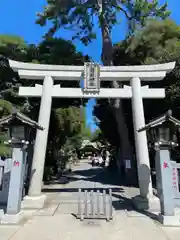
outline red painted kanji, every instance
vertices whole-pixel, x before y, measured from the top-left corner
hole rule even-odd
[[[13,166],[18,167],[19,167],[20,164],[19,161],[14,161],[13,164]]]
[[[164,162],[164,168],[169,168],[169,167],[167,162]]]

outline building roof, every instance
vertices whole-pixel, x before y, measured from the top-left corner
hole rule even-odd
[[[40,126],[37,122],[33,120],[24,114],[20,112],[17,111],[7,116],[0,119],[0,125],[5,125],[13,123],[13,121],[17,120],[21,122],[23,125],[27,125],[33,128],[40,129],[38,130],[43,130],[44,128]]]
[[[98,149],[96,142],[92,142],[88,140],[84,140],[82,143],[81,147],[80,148],[81,150],[87,148],[91,148]]]
[[[161,125],[166,122],[170,122],[177,126],[177,128],[180,127],[180,120],[176,119],[177,118],[172,117],[172,111],[170,110],[168,110],[165,114],[151,121],[147,124],[141,128],[136,131],[140,132],[153,128],[157,127]]]

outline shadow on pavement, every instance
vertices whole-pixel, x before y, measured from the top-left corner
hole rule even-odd
[[[120,175],[117,171],[111,171],[111,170],[98,167],[95,167],[95,168],[79,170],[72,171],[71,173],[66,174],[62,176],[58,179],[49,182],[45,182],[45,185],[54,184],[65,184],[76,181],[82,180],[87,181],[96,182],[109,185],[115,185],[119,186],[121,185],[125,186],[127,185]]]
[[[111,171],[108,169],[98,167],[94,167],[94,168],[78,170],[72,171],[72,172],[62,176],[58,179],[54,180],[50,182],[45,182],[45,185],[42,191],[45,192],[77,192],[79,187],[78,186],[74,188],[68,188],[68,184],[72,182],[80,181],[96,183],[100,183],[103,185],[102,188],[111,188],[114,192],[123,191],[123,186],[128,186],[120,178],[119,175],[116,171]],[[60,186],[53,188],[49,188],[48,185],[57,185],[60,184]],[[133,185],[128,185],[129,186],[131,187]]]
[[[135,208],[131,199],[124,196],[124,191],[123,187],[125,184],[121,184],[122,182],[117,173],[118,172],[114,172],[108,171],[109,170],[103,168],[95,167],[95,168],[76,170],[71,173],[67,174],[65,177],[68,183],[77,181],[81,180],[82,181],[87,181],[97,183],[101,183],[105,185],[103,186],[98,188],[94,187],[90,188],[83,188],[81,189],[90,191],[92,190],[97,191],[98,189],[101,193],[105,188],[108,192],[108,189],[112,189],[112,198],[113,196],[112,204],[115,211],[125,210],[127,215],[129,214],[129,217],[140,217],[147,216],[153,220],[157,220],[157,215],[152,214],[147,211],[140,211]],[[47,193],[77,193],[78,191],[78,187],[70,188],[68,188],[68,184],[67,183],[65,184],[61,184],[61,186],[56,188],[48,188],[48,186],[45,186],[42,191],[42,192]],[[53,185],[58,184],[60,180],[56,180],[50,183]]]
[[[75,170],[62,176],[58,179],[52,181],[45,185],[42,192],[47,193],[78,193],[78,181],[98,183],[102,184],[102,187],[95,188],[97,187],[88,188],[88,183],[87,184],[87,188],[83,187],[80,189],[90,191],[92,190],[95,191],[99,190],[102,193],[105,188],[108,193],[108,189],[112,189],[112,203],[113,207],[116,212],[123,210],[125,211],[128,217],[141,217],[146,216],[154,220],[157,220],[157,215],[151,213],[147,211],[140,211],[134,207],[133,203],[131,199],[125,196],[123,186],[127,186],[131,187],[135,185],[130,185],[126,183],[125,178],[119,174],[116,170],[102,168],[100,167],[91,167],[93,168]],[[76,182],[77,180],[77,184],[74,184],[74,187],[67,185],[70,183]],[[52,188],[47,186],[52,184]],[[81,183],[79,186],[82,187]],[[60,186],[57,185],[60,184]]]
[[[133,199],[126,198],[126,197],[122,195],[118,195],[115,193],[114,193],[111,195],[117,199],[114,201],[112,201],[113,209],[114,207],[115,211],[122,210],[126,210],[126,214],[128,215],[129,214],[130,216],[128,217],[140,217],[138,218],[145,216],[151,218],[153,220],[158,221],[158,217],[157,215],[152,213],[145,210],[138,210],[138,209],[134,207],[132,200]],[[134,213],[132,216],[131,213],[131,212],[135,212]]]
[[[73,171],[71,175],[68,176],[70,182],[75,181],[82,179],[86,181],[97,182],[104,184],[122,186],[132,186],[134,187],[138,185],[134,184],[131,184],[127,183],[125,177],[118,172],[117,170],[106,168],[95,167],[93,168],[83,170],[79,170]]]

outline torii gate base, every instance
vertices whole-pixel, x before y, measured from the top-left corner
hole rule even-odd
[[[41,195],[42,182],[48,133],[51,108],[52,101],[52,97],[61,98],[132,98],[132,107],[135,141],[137,165],[138,167],[138,174],[140,193],[140,197],[135,198],[134,201],[138,208],[142,209],[151,207],[156,209],[158,201],[153,195],[152,184],[151,179],[149,158],[146,133],[144,132],[137,132],[138,129],[145,125],[143,102],[143,98],[165,98],[165,89],[151,89],[147,86],[141,87],[141,81],[154,81],[163,79],[166,75],[166,73],[171,71],[175,67],[175,62],[157,65],[113,67],[100,67],[100,81],[111,81],[115,80],[122,81],[126,81],[130,82],[130,86],[124,86],[124,88],[116,89],[100,88],[99,92],[84,93],[81,88],[61,88],[60,85],[54,85],[54,80],[62,80],[60,81],[71,80],[78,81],[82,78],[84,71],[84,66],[68,66],[46,65],[27,63],[23,63],[9,60],[10,65],[14,70],[18,71],[19,76],[24,79],[44,80],[43,85],[35,85],[35,87],[20,87],[19,92],[19,96],[34,97],[41,97],[41,102],[39,116],[39,124],[46,130],[42,131],[37,130],[32,166],[30,186],[28,195],[25,199],[24,206],[32,208],[38,208],[42,207],[45,199],[45,197]]]

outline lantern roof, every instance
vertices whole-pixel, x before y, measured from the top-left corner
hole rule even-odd
[[[35,128],[41,130],[45,129],[44,128],[40,126],[37,122],[33,120],[24,114],[18,111],[16,111],[11,114],[7,116],[0,119],[0,125],[8,125],[12,124],[16,122],[20,122],[20,124],[29,126],[30,127]]]
[[[147,124],[141,128],[136,131],[141,132],[149,129],[158,127],[163,124],[165,123],[169,123],[170,122],[174,124],[176,126],[178,127],[176,128],[180,127],[180,120],[176,119],[177,118],[172,117],[172,110],[168,110],[165,114],[151,121]]]

